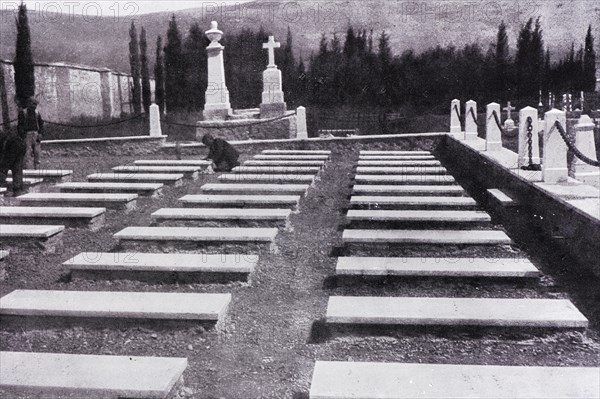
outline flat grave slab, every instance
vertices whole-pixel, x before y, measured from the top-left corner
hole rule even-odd
[[[353,188],[353,195],[378,195],[376,196],[401,195],[440,196],[459,196],[466,195],[466,193],[462,187],[458,185],[442,185],[438,186],[434,185],[376,185],[355,185]]]
[[[211,165],[213,161],[192,159],[184,160],[174,160],[162,159],[160,160],[138,160],[134,161],[134,165],[145,166],[195,166],[203,169]]]
[[[92,174],[87,176],[88,181],[93,182],[120,182],[143,183],[153,182],[156,183],[160,183],[177,186],[182,185],[183,174],[160,174],[158,173],[154,174],[132,173],[98,173],[96,174]]]
[[[300,200],[300,195],[245,195],[214,195],[186,195],[178,200],[187,206],[233,206],[237,207],[256,206],[267,207],[271,208],[275,207],[293,207],[297,205]]]
[[[321,168],[320,167],[304,166],[241,166],[233,168],[232,173],[240,174],[244,175],[249,174],[314,174],[318,173]]]
[[[6,258],[10,255],[10,251],[6,250],[0,250],[0,260],[4,260]]]
[[[437,160],[362,160],[362,159],[358,161],[358,166],[371,167],[437,167],[441,166],[441,162]]]
[[[402,297],[357,297],[335,296],[329,298],[326,319],[328,323],[376,325],[437,325],[466,327],[470,326],[501,327],[574,328],[587,328],[588,320],[569,300],[555,299],[456,298]]]
[[[413,166],[397,167],[375,167],[359,166],[356,170],[356,174],[368,175],[366,174],[379,175],[446,175],[447,172],[446,168],[440,167],[417,167]]]
[[[118,271],[153,272],[204,273],[243,273],[248,274],[253,272],[258,262],[258,258],[240,254],[217,254],[213,255],[201,254],[185,254],[175,253],[171,254],[161,253],[101,253],[88,252],[77,255],[62,264],[72,271]]]
[[[503,278],[535,278],[541,275],[539,271],[528,259],[500,258],[491,259],[481,258],[432,258],[416,257],[412,258],[364,257],[339,257],[335,271],[338,276],[399,276],[422,277],[459,277],[463,278],[476,277]]]
[[[182,241],[205,242],[215,241],[216,242],[272,242],[275,238],[278,232],[278,228],[228,228],[196,227],[128,227],[113,235],[119,241],[127,240],[146,241]]]
[[[250,160],[244,162],[244,166],[314,166],[321,167],[326,164],[324,161],[316,160],[317,161],[309,160]]]
[[[427,151],[415,150],[414,151],[408,150],[404,151],[392,150],[361,150],[359,155],[432,155],[431,151]]]
[[[143,292],[72,291],[25,290],[16,290],[0,299],[0,316],[19,316],[100,318],[172,320],[205,320],[216,321],[224,316],[231,300],[231,294],[166,293]]]
[[[41,184],[45,182],[44,181],[43,179],[33,178],[23,178],[23,184],[26,189],[31,192],[34,192],[39,191]],[[12,190],[13,181],[12,177],[8,177],[6,180],[6,187],[11,189]]]
[[[80,355],[47,353],[13,352],[0,352],[0,389],[19,394],[31,394],[41,398],[55,399],[67,397],[74,397],[90,399],[128,398],[166,399],[171,393],[187,367],[187,359],[183,358]]]
[[[487,192],[491,200],[503,207],[512,207],[518,205],[515,201],[503,191],[498,189],[488,189]]]
[[[136,207],[137,194],[116,194],[94,193],[29,193],[16,198],[22,203],[32,206],[77,207],[85,207],[102,205],[103,207],[128,211],[134,210]]]
[[[467,208],[471,209],[477,207],[477,203],[473,198],[467,197],[456,197],[412,196],[368,196],[353,196],[350,201],[351,206],[370,207],[386,207],[409,208]]]
[[[503,231],[489,230],[378,230],[346,229],[343,233],[343,242],[346,244],[413,244],[436,245],[506,245],[511,244],[511,240]]]
[[[153,222],[158,222],[170,220],[236,220],[259,221],[285,221],[291,214],[291,209],[252,209],[246,208],[242,209],[236,208],[163,208],[151,214]]]
[[[412,160],[416,161],[425,160],[437,160],[433,155],[359,155],[359,161],[364,160],[378,160],[401,161],[405,161]]]
[[[238,184],[224,184],[206,184],[201,187],[201,191],[208,193],[219,193],[231,195],[232,194],[248,194],[271,195],[302,195],[309,189],[310,185],[308,184]]]
[[[455,178],[450,175],[442,175],[444,174],[436,175],[363,175],[357,174],[354,181],[358,184],[402,184],[417,185],[430,184],[434,185],[447,184],[456,184]]]
[[[0,222],[9,224],[30,223],[28,222],[40,224],[58,222],[68,225],[70,227],[80,227],[89,228],[93,231],[97,231],[104,225],[105,219],[106,208],[77,208],[73,207],[69,208],[63,207],[0,207]]]
[[[0,187],[0,196],[4,196],[5,193],[6,195],[7,189],[5,187]]]
[[[75,182],[71,183],[56,184],[58,185],[54,186],[62,192],[69,192],[104,193],[134,193],[140,195],[151,196],[161,194],[161,189],[165,186],[161,183],[129,183],[107,182],[97,182],[93,183],[89,182]]]
[[[53,253],[62,242],[62,234],[65,229],[65,225],[36,225],[28,224],[24,225],[6,224],[0,225],[0,233],[1,243],[6,246],[24,249],[30,249],[41,250],[48,253]]]
[[[310,399],[413,399],[417,398],[430,399],[556,399],[562,398],[585,399],[600,399],[600,369],[589,367],[547,367],[429,364],[356,362],[330,362],[316,361],[310,391]]]
[[[73,170],[50,170],[42,169],[38,170],[25,169],[23,172],[23,176],[26,178],[42,179],[48,182],[67,182],[71,180],[73,174]],[[8,175],[12,177],[12,171],[9,171]]]
[[[349,210],[346,217],[348,222],[368,221],[379,222],[413,222],[417,223],[422,222],[459,223],[476,223],[491,222],[491,217],[486,212],[478,211],[447,211],[439,210],[435,211],[421,210]]]
[[[186,178],[195,180],[199,179],[200,167],[194,166],[150,166],[131,165],[127,166],[121,166],[113,167],[112,169],[115,173],[136,174],[151,174],[155,173],[164,174],[183,174]]]
[[[291,174],[287,175],[283,174],[224,174],[218,177],[219,181],[232,183],[239,182],[263,182],[268,184],[277,182],[286,183],[305,183],[312,184],[315,178],[315,175],[307,175]]]
[[[264,150],[263,149],[262,154],[269,154],[274,155],[272,154],[291,155],[305,155],[303,154],[312,155],[331,155],[331,151],[327,150]]]
[[[283,155],[281,154],[277,155],[259,154],[254,156],[254,159],[261,160],[319,160],[326,161],[329,159],[329,155],[304,155],[300,154],[294,155]]]

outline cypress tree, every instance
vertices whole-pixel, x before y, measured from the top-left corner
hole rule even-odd
[[[295,98],[297,86],[296,66],[293,51],[293,38],[291,30],[288,25],[286,43],[283,49],[282,75],[283,81],[283,89],[288,96],[291,103],[294,103],[293,99]]]
[[[161,115],[164,113],[165,95],[164,86],[163,51],[162,38],[160,35],[157,37],[156,48],[156,58],[154,70],[155,84],[155,103],[159,106]]]
[[[203,94],[207,86],[207,57],[205,48],[210,44],[204,33],[198,24],[194,23],[190,28],[189,32],[185,40],[183,49],[184,53],[186,71],[185,76],[186,81],[185,88],[185,96],[188,100],[187,106],[189,110],[199,111],[204,105]]]
[[[530,68],[530,63],[534,62],[532,55],[532,28],[533,20],[531,17],[520,31],[517,43],[516,66],[517,79],[516,80],[518,94],[523,97],[527,96],[530,92],[530,84],[529,80],[531,77]]]
[[[22,107],[26,106],[28,98],[35,96],[35,85],[34,64],[31,49],[31,37],[29,25],[26,5],[22,3],[19,7],[16,23],[17,29],[16,52],[14,61],[16,97]]]
[[[165,55],[165,100],[168,111],[181,110],[185,104],[185,98],[182,94],[185,88],[185,62],[182,49],[182,37],[177,25],[175,15],[173,15],[169,24],[169,28],[167,34],[167,42],[164,49]]]
[[[583,58],[583,73],[582,90],[589,92],[593,92],[596,87],[596,56],[594,46],[594,38],[592,35],[592,30],[591,25],[589,25],[585,41],[584,53]]]
[[[498,29],[496,44],[495,59],[495,69],[494,86],[497,95],[500,100],[507,100],[508,73],[509,65],[509,48],[505,22],[502,21]]]
[[[137,33],[134,22],[132,21],[129,33],[130,37],[129,47],[131,72],[133,82],[132,91],[132,96],[131,100],[135,114],[141,114],[141,97],[140,74],[140,60]]]
[[[147,50],[147,44],[146,31],[144,27],[142,27],[140,37],[140,44],[141,66],[142,97],[142,101],[145,112],[149,113],[151,102],[151,92],[150,77],[148,61]]]

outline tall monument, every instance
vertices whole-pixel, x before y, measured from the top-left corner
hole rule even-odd
[[[216,21],[212,21],[210,29],[204,33],[211,42],[206,49],[208,60],[208,83],[205,95],[205,105],[203,113],[203,117],[205,121],[216,120],[226,120],[228,115],[232,113],[229,97],[229,93],[226,86],[225,77],[223,53],[224,48],[219,42],[223,35],[222,31],[218,30],[218,25]]]
[[[275,42],[274,36],[269,36],[268,42],[263,44],[263,49],[268,49],[269,55],[269,62],[267,68],[263,73],[263,83],[262,102],[260,105],[260,116],[262,119],[267,118],[274,118],[285,115],[287,108],[284,98],[284,94],[282,88],[282,75],[275,62],[275,55],[274,50],[281,46],[279,42]]]

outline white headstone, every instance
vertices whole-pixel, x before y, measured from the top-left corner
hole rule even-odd
[[[263,49],[268,49],[269,55],[269,62],[266,69],[263,73],[263,84],[262,101],[260,105],[260,112],[261,118],[276,118],[284,115],[287,109],[282,88],[282,74],[275,64],[275,48],[280,48],[280,43],[275,41],[274,36],[269,36],[269,41],[263,44]]]
[[[487,105],[486,116],[486,151],[497,151],[502,149],[502,134],[501,127],[499,127],[494,114],[497,116],[497,120],[500,121],[500,104],[496,103],[491,103]]]
[[[567,157],[567,147],[555,125],[557,120],[566,130],[566,112],[555,109],[553,109],[545,113],[545,123],[544,138],[543,142],[544,148],[543,152],[544,156],[542,169],[544,182],[553,184],[560,183],[566,183],[568,178]]]
[[[223,32],[218,29],[218,25],[216,21],[211,21],[211,29],[205,32],[206,36],[211,42],[206,49],[207,53],[207,57],[208,83],[205,95],[205,106],[203,114],[204,120],[225,120],[231,112],[231,107],[229,99],[229,93],[226,86],[225,77],[223,52],[224,48],[218,41],[222,38]]]
[[[155,137],[162,136],[162,133],[160,121],[160,107],[156,104],[153,103],[150,107],[150,136]]]
[[[576,147],[587,157],[597,162],[596,146],[595,144],[594,129],[595,125],[592,119],[587,115],[582,115],[579,119],[578,123],[575,127],[576,135]],[[588,164],[577,157],[575,157],[575,179],[600,188],[600,168]]]
[[[456,137],[464,139],[464,136],[460,133],[462,133],[462,129],[460,119],[460,106],[461,108],[460,100],[454,99],[451,103],[451,107],[450,114],[451,112],[450,125],[450,133],[455,135]]]
[[[300,105],[297,109],[296,116],[297,132],[297,136],[295,136],[299,139],[307,139],[308,137],[307,129],[306,112],[306,108],[301,106]]]
[[[538,111],[532,107],[525,107],[519,113],[519,142],[518,140],[519,150],[518,167],[525,167],[531,164],[538,165],[540,164],[539,150],[539,144]],[[531,160],[529,156],[529,134],[531,134]],[[528,120],[532,121],[530,131]]]
[[[477,104],[474,100],[470,100],[466,102],[465,117],[465,140],[472,140],[478,137],[478,132],[476,120],[477,116]]]

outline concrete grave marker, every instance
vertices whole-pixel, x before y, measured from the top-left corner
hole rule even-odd
[[[579,119],[578,123],[575,127],[576,135],[575,145],[586,157],[594,161],[597,161],[596,145],[595,141],[594,132],[595,125],[592,119],[587,115],[582,115]],[[598,187],[600,187],[600,167],[590,165],[579,158],[575,156],[575,179],[588,184]]]
[[[501,126],[497,126],[500,121],[500,105],[496,103],[491,103],[487,105],[486,120],[486,151],[498,151],[502,149],[502,133]]]
[[[538,111],[532,107],[524,107],[519,113],[519,149],[518,168],[528,168],[528,170],[540,170],[539,140],[538,115]]]
[[[471,140],[476,139],[478,135],[477,118],[477,103],[472,100],[466,102],[465,119],[465,140]]]
[[[566,183],[568,178],[567,157],[567,146],[562,137],[558,129],[555,125],[556,122],[560,123],[563,128],[566,129],[566,115],[564,111],[554,109],[545,113],[545,120],[543,161],[542,168],[543,182],[553,184]]]

